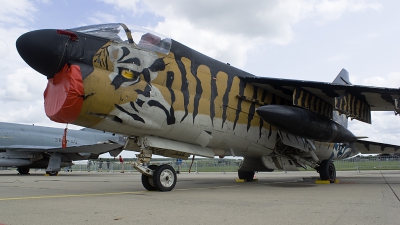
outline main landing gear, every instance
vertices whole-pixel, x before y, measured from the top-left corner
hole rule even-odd
[[[243,180],[247,180],[245,181],[250,182],[254,180],[254,176],[255,172],[253,171],[238,171],[238,175],[239,179]]]
[[[29,174],[30,168],[26,167],[18,167],[17,170],[20,173],[18,174],[24,175]],[[56,176],[58,173],[58,171],[46,171],[46,175],[47,174],[50,176]]]
[[[24,175],[29,174],[30,168],[28,167],[18,167],[17,170],[19,173],[19,174]]]
[[[320,175],[320,179],[323,180],[328,180],[332,183],[335,181],[336,177],[336,170],[334,165],[332,161],[330,160],[323,160],[320,164],[316,169],[317,171]]]
[[[46,174],[50,176],[57,176],[58,175],[58,171],[46,171]]]

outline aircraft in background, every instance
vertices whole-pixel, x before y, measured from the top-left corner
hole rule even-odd
[[[108,152],[115,157],[122,151],[121,137],[113,134],[86,128],[79,130],[68,130],[65,141],[67,146],[63,147],[62,144],[64,133],[64,129],[11,123],[0,122],[0,167],[16,167],[20,174],[28,174],[31,168],[45,168],[48,175],[57,175],[61,167],[72,166],[72,161],[92,159],[97,159],[100,154]]]
[[[343,69],[332,83],[258,77],[206,56],[176,41],[137,27],[131,29],[120,23],[87,26],[71,29],[50,29],[31,31],[20,36],[16,42],[18,52],[28,65],[49,79],[44,94],[46,116],[56,122],[74,124],[129,136],[123,149],[139,152],[135,168],[142,173],[142,184],[148,190],[171,191],[177,182],[175,169],[168,165],[146,167],[154,154],[182,159],[197,155],[206,157],[243,156],[244,160],[238,171],[239,178],[252,181],[255,171],[292,170],[310,167],[319,172],[321,179],[334,181],[337,174],[332,160],[350,157],[359,153],[392,153],[397,151],[398,146],[362,141],[346,128],[348,117],[371,124],[371,111],[389,111],[400,112],[397,102],[400,96],[400,89],[351,85],[347,71]]]

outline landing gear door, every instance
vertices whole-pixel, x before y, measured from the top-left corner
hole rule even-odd
[[[305,139],[294,135],[288,134],[284,132],[279,131],[279,135],[283,144],[293,147],[300,150],[308,152],[309,151],[309,147],[308,144]]]

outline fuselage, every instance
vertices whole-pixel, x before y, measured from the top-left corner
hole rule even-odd
[[[41,35],[52,35],[52,49],[57,49],[56,56],[51,68],[43,66],[36,58],[30,65],[43,74],[50,78],[45,94],[45,109],[49,118],[57,122],[68,123],[137,137],[149,135],[182,142],[205,146],[213,149],[216,155],[224,156],[234,154],[239,156],[255,157],[273,154],[276,149],[278,138],[278,130],[266,122],[256,113],[256,109],[263,105],[293,105],[290,101],[284,99],[275,94],[242,81],[239,77],[254,76],[228,64],[220,62],[204,55],[174,40],[157,38],[154,34],[152,40],[154,46],[164,45],[163,49],[169,51],[159,51],[140,45],[141,41],[131,43],[85,33],[78,30],[63,33],[56,30],[43,30]],[[351,152],[348,148],[340,148],[333,143],[314,142],[316,154],[322,159],[350,156]],[[62,76],[66,77],[69,86],[65,89],[65,85],[59,85]],[[68,103],[61,106],[53,104],[61,99]],[[37,49],[31,49],[29,54],[44,50],[37,47]],[[72,82],[67,79],[75,77]],[[59,94],[66,90],[67,94]],[[70,102],[75,106],[70,108]]]

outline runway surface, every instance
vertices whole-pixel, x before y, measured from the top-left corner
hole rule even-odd
[[[146,192],[140,181],[141,175],[137,172],[129,173],[60,172],[59,176],[52,177],[44,176],[42,172],[33,172],[29,175],[17,175],[16,171],[0,171],[0,225],[25,224],[152,224],[315,224],[400,224],[400,171],[364,171],[338,172],[339,184],[314,184],[319,175],[315,172],[288,172],[256,173],[259,182],[243,183],[235,183],[236,173],[220,173],[180,174],[175,189],[170,192]]]

